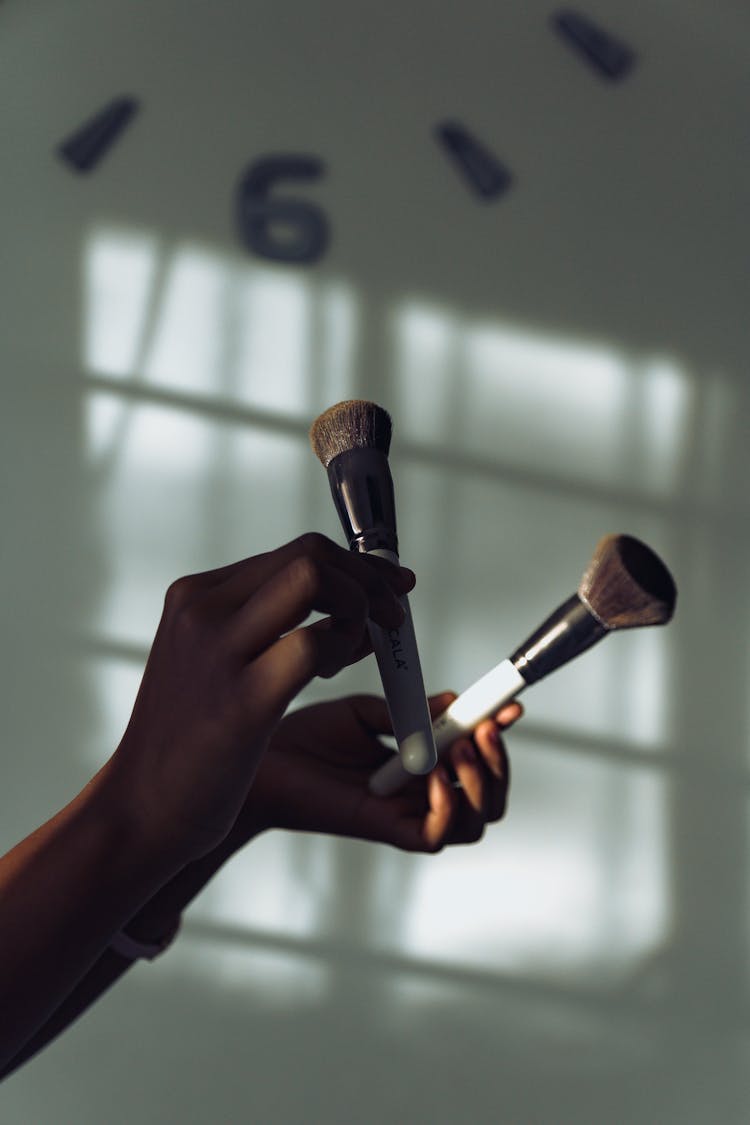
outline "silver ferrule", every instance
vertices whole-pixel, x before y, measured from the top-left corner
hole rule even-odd
[[[609,631],[578,596],[574,594],[557,609],[516,651],[510,659],[527,684],[536,682],[590,647]]]
[[[365,447],[352,449],[338,455],[331,460],[327,469],[332,496],[351,550],[364,553],[376,549],[386,549],[398,555],[394,490],[387,455],[378,449]]]

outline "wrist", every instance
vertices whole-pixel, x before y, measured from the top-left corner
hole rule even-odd
[[[185,865],[185,861],[172,841],[156,827],[145,822],[138,809],[127,797],[127,790],[123,784],[115,754],[107,762],[84,790],[91,804],[96,816],[107,821],[118,842],[118,852],[133,869],[148,872],[155,885],[155,890],[169,882]]]

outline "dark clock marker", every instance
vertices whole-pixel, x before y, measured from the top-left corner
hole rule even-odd
[[[71,167],[80,172],[89,172],[115,143],[131,120],[139,107],[138,101],[130,97],[120,97],[110,103],[60,145],[58,151],[60,155]]]
[[[249,249],[263,258],[286,263],[311,263],[318,260],[326,250],[330,238],[328,221],[324,213],[318,206],[303,200],[286,197],[270,197],[270,191],[281,180],[308,180],[320,178],[324,170],[324,164],[316,157],[300,155],[274,155],[255,161],[244,173],[237,190],[237,220],[243,240]]]
[[[600,74],[611,80],[622,79],[629,73],[635,62],[636,56],[633,50],[597,26],[585,16],[568,10],[561,10],[552,15],[552,22],[562,36],[580,52]]]
[[[435,127],[435,135],[462,173],[466,181],[476,195],[485,200],[493,199],[504,193],[512,183],[512,175],[506,167],[462,125],[454,122],[442,122]]]

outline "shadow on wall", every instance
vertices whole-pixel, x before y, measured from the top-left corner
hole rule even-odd
[[[27,699],[29,667],[53,687],[49,714],[10,720],[10,735],[27,753],[16,796],[38,775],[54,810],[110,754],[125,727],[167,585],[179,574],[215,566],[279,544],[311,527],[339,537],[325,482],[306,443],[313,416],[339,398],[373,397],[392,411],[402,554],[420,577],[413,603],[429,690],[462,689],[495,663],[574,587],[597,536],[613,529],[643,535],[672,563],[680,591],[677,619],[668,631],[619,637],[529,695],[527,720],[511,737],[514,777],[511,815],[477,847],[418,858],[345,841],[270,834],[231,862],[191,909],[181,941],[150,980],[136,974],[36,1065],[53,1069],[98,1035],[113,1035],[109,1002],[131,1029],[154,1100],[172,1098],[172,1118],[193,1120],[177,1089],[164,1092],[164,1053],[175,1066],[210,1045],[212,1063],[252,1112],[282,1120],[381,1121],[392,1115],[434,1121],[548,1120],[558,1098],[569,1108],[571,1083],[586,1082],[576,1122],[611,1120],[612,1099],[630,1107],[621,1120],[739,1120],[746,1035],[747,613],[746,390],[715,373],[697,379],[673,356],[644,356],[482,321],[410,298],[391,308],[372,307],[343,283],[314,283],[189,246],[167,253],[156,237],[103,229],[92,234],[84,259],[83,378],[60,388],[49,453],[57,473],[50,492],[34,465],[19,483],[18,501],[59,534],[59,549],[69,551],[60,588],[49,587],[47,535],[37,527],[21,604],[3,610],[18,656],[10,668],[9,691]],[[356,666],[338,677],[336,691],[381,691],[372,668]],[[19,802],[18,836],[39,820],[39,797]],[[36,425],[32,397],[19,405],[20,431]],[[299,704],[330,695],[329,685],[312,684]],[[11,440],[9,465],[24,464],[22,444]],[[25,553],[16,544],[10,567],[24,575]],[[53,731],[64,748],[49,771]]]

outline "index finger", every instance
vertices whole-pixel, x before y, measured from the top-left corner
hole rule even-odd
[[[320,533],[307,532],[279,548],[249,558],[211,572],[211,598],[233,607],[242,604],[262,585],[296,558],[305,555],[336,566],[356,580],[365,590],[370,600],[380,600],[396,593],[407,593],[415,584],[413,573],[406,568],[400,568],[377,556],[361,554],[347,550]]]

